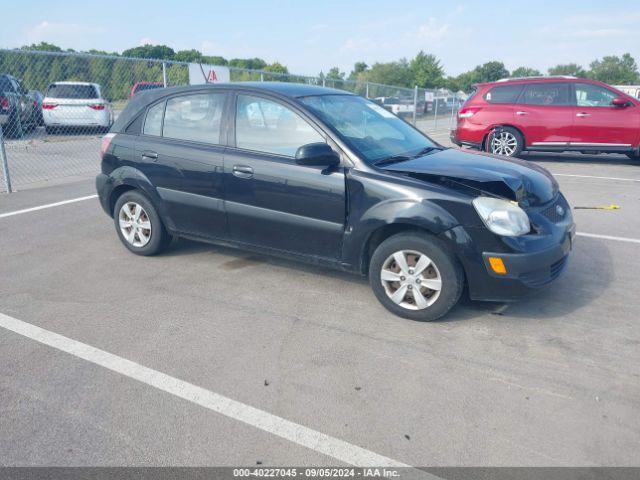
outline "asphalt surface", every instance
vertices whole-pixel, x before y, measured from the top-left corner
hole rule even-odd
[[[52,331],[298,424],[407,464],[425,466],[638,466],[640,435],[640,337],[638,281],[640,243],[579,236],[566,273],[552,287],[531,298],[509,305],[465,301],[438,323],[417,323],[392,316],[377,303],[364,278],[225,248],[180,240],[164,255],[147,259],[130,254],[118,241],[113,224],[94,199],[6,217],[4,213],[94,194],[92,179],[32,189],[0,197],[0,313]],[[340,465],[333,457],[243,423],[0,327],[0,465],[303,465]],[[615,155],[596,157],[533,155],[529,157],[555,173],[570,204],[586,208],[618,204],[619,210],[575,209],[579,232],[639,239],[640,166]]]

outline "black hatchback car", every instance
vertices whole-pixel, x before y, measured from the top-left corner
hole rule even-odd
[[[305,85],[278,83],[240,83],[170,88],[148,91],[134,97],[102,140],[102,172],[95,181],[103,209],[114,218],[115,229],[123,244],[135,254],[152,255],[160,252],[174,235],[293,258],[368,276],[375,296],[387,309],[400,316],[417,320],[435,320],[454,307],[466,286],[471,299],[509,301],[553,281],[564,268],[576,232],[570,209],[551,174],[535,164],[443,147],[380,106],[361,97],[341,91]]]

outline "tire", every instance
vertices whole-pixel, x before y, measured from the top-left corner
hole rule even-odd
[[[498,127],[493,131],[491,132],[487,138],[488,145],[487,149],[491,154],[500,155],[511,157],[517,157],[524,150],[524,139],[521,133],[513,127]]]
[[[633,160],[637,161],[640,160],[640,152],[636,151],[634,152],[625,154],[632,160]]]
[[[22,138],[24,135],[24,131],[21,119],[17,112],[16,112],[7,124],[7,128],[5,134],[10,138]]]
[[[387,310],[403,318],[420,321],[433,321],[447,314],[460,298],[464,285],[464,273],[457,260],[439,240],[425,233],[408,232],[395,235],[387,239],[378,246],[371,257],[369,267],[369,282],[376,297]],[[426,265],[419,276],[410,266],[420,266],[422,256]],[[395,259],[402,256],[407,264],[404,269]],[[414,293],[417,288],[425,302],[416,300]],[[440,279],[440,290],[436,290]],[[397,300],[391,299],[394,293]]]
[[[156,209],[146,196],[135,190],[125,191],[116,201],[113,214],[115,228],[119,238],[126,248],[137,255],[149,256],[158,254],[167,247],[171,239]],[[128,223],[132,224],[131,228],[124,227]],[[133,234],[125,236],[125,232],[133,232]],[[139,206],[142,210],[137,210]],[[121,227],[121,219],[123,222]]]

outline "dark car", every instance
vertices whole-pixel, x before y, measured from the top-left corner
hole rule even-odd
[[[550,172],[530,163],[442,147],[376,103],[342,91],[304,85],[265,82],[177,87],[140,93],[133,98],[102,142],[102,172],[95,181],[103,209],[113,218],[118,236],[129,250],[140,255],[154,255],[167,246],[172,235],[293,258],[369,276],[373,292],[384,306],[397,315],[418,320],[434,320],[454,307],[466,285],[472,299],[509,301],[553,281],[565,267],[575,231],[570,208]]]
[[[19,80],[9,74],[0,75],[0,125],[5,136],[13,138],[19,138],[23,137],[25,131],[33,129],[37,127],[39,119],[39,108],[36,97],[30,92],[26,91]]]

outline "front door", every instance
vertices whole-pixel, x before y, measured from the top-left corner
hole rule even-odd
[[[614,98],[619,97],[618,93],[599,85],[584,83],[575,83],[575,90],[576,104],[574,111],[572,145],[578,147],[599,148],[597,147],[626,149],[638,145],[640,138],[640,113],[637,106],[619,107],[613,106],[611,102]]]
[[[514,112],[514,123],[524,134],[527,147],[559,146],[567,144],[571,139],[573,107],[570,98],[570,85],[566,83],[527,83]]]
[[[203,237],[226,238],[227,234],[223,183],[224,147],[221,142],[223,113],[228,95],[224,92],[207,92],[175,96],[150,107],[145,119],[142,132],[136,145],[136,152],[140,160],[139,167],[155,187],[175,228],[181,232]]]
[[[294,160],[295,151],[302,145],[326,141],[325,137],[292,107],[273,99],[238,93],[236,102],[235,139],[235,148],[229,148],[225,156],[225,177],[226,205],[230,235],[236,241],[296,254],[310,255],[332,259],[340,259],[345,220],[345,176],[342,168],[329,169],[297,165]]]

